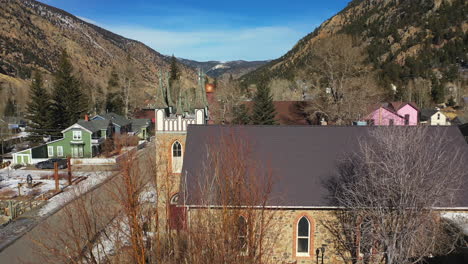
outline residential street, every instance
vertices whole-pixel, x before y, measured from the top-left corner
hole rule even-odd
[[[41,219],[38,224],[35,219],[20,220],[28,222],[26,229],[32,228],[29,232],[12,243],[12,244],[0,251],[0,263],[45,263],[44,254],[38,252],[37,243],[52,243],[51,241],[57,241],[53,243],[59,243],[60,230],[66,230],[70,224],[70,219],[67,219],[67,214],[63,208],[45,219]],[[114,202],[109,188],[118,184],[119,177],[114,177],[119,174],[117,173],[102,183],[97,185],[83,196],[86,204],[97,204],[102,205],[102,209],[99,215],[102,222],[98,223],[98,229],[104,228],[116,216],[120,209],[120,205]],[[138,151],[138,155],[139,159],[151,154],[151,147],[147,147]],[[66,207],[73,206],[70,202]],[[25,225],[22,222],[22,227]],[[85,228],[80,226],[79,228]],[[147,175],[149,174],[141,173]]]

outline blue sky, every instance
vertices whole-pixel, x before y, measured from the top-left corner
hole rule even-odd
[[[231,1],[219,0],[192,1],[186,0],[151,0],[42,0],[41,2],[63,9],[81,18],[111,31],[129,38],[141,41],[161,53],[199,61],[216,60],[224,61],[241,59],[246,60],[262,60],[278,58],[292,48],[297,41],[312,31],[324,21],[338,12],[346,6],[349,0],[238,0]]]

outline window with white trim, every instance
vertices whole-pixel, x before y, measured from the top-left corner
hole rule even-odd
[[[52,146],[48,146],[47,150],[48,148],[48,157],[53,157],[54,155],[54,147]]]
[[[172,151],[172,171],[175,173],[180,173],[182,168],[182,148],[181,144],[177,141],[175,142],[174,142],[171,149]]]
[[[59,157],[63,157],[63,146],[57,146],[57,156]]]
[[[82,140],[82,131],[73,131],[73,140]]]
[[[299,256],[310,256],[310,223],[306,216],[304,216],[298,221],[297,226],[297,234],[296,255]]]

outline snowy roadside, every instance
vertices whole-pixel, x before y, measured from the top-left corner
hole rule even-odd
[[[40,209],[38,213],[39,216],[44,216],[52,213],[56,211],[72,200],[75,199],[77,194],[81,195],[87,192],[96,186],[103,182],[116,172],[109,171],[102,171],[100,172],[74,172],[74,176],[83,177],[87,177],[87,179],[78,183],[67,188],[61,193],[55,196],[48,200],[47,204]]]

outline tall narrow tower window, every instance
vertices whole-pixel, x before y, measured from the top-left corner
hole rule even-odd
[[[172,171],[175,173],[180,173],[182,169],[182,148],[181,144],[177,141],[173,143],[172,148]]]

